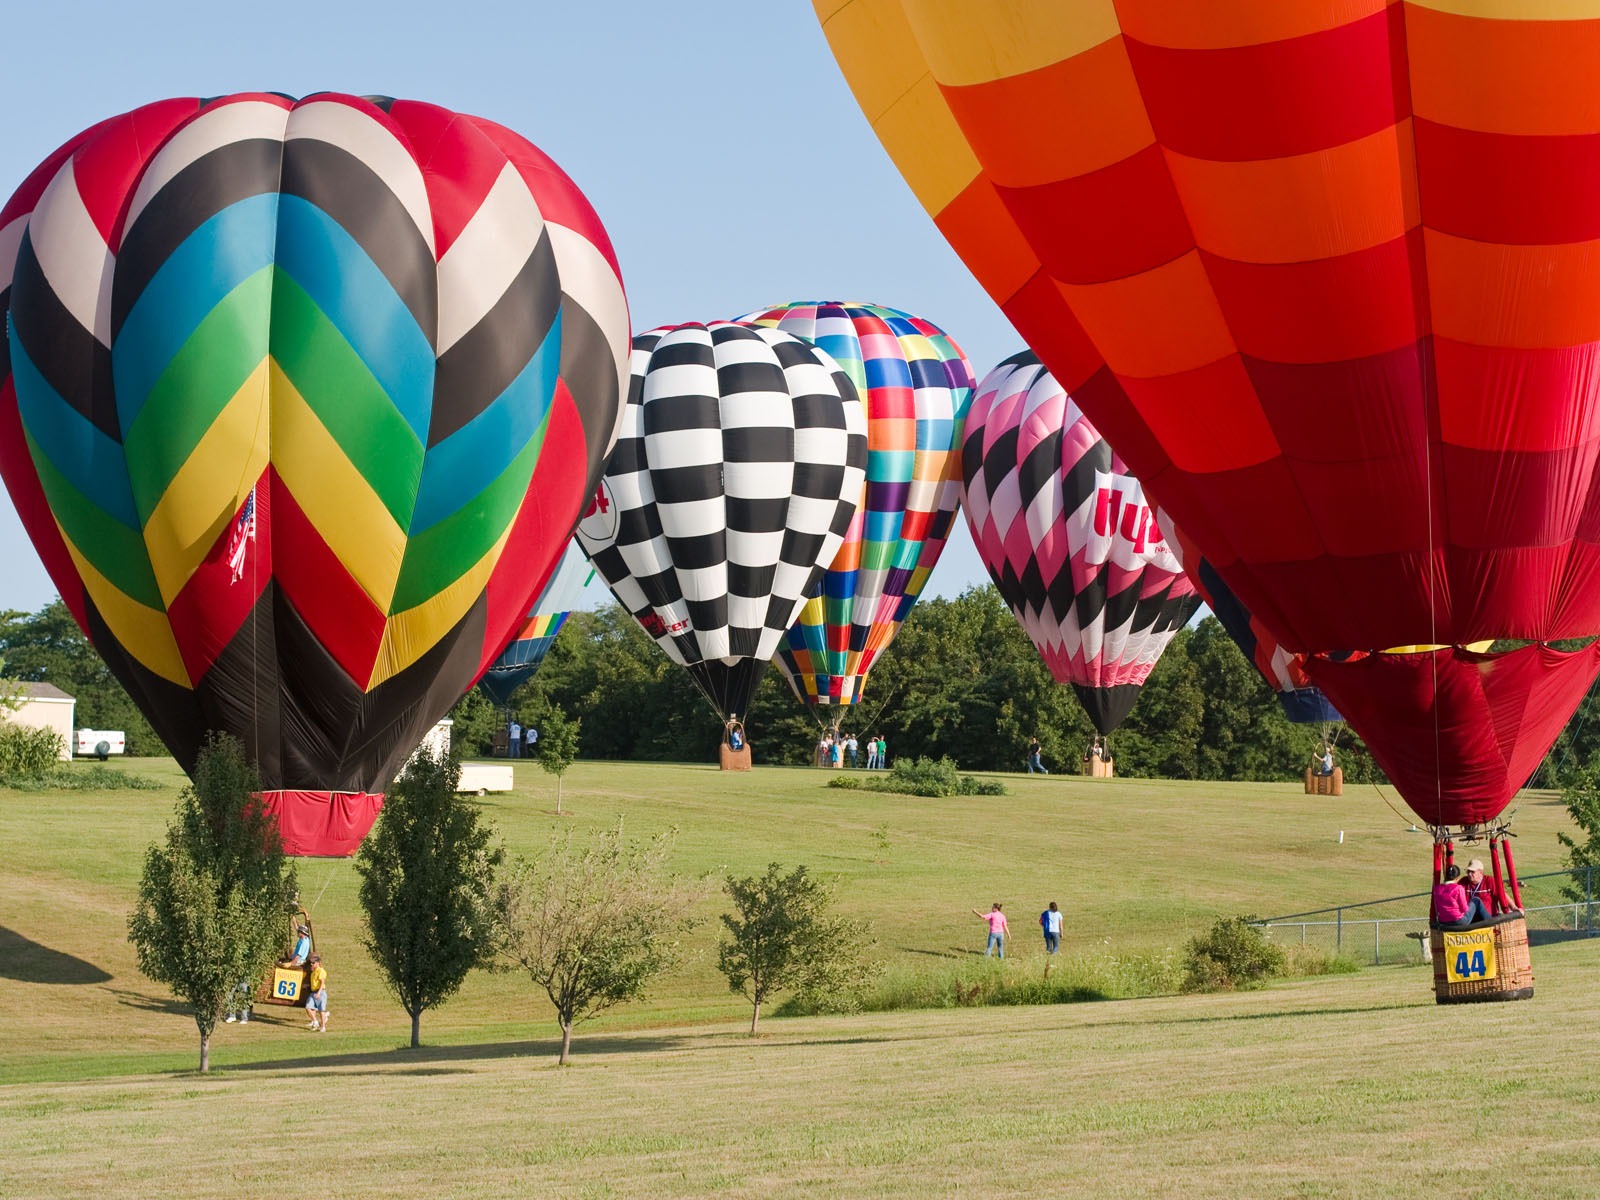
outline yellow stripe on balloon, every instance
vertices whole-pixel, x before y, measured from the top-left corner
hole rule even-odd
[[[164,601],[169,607],[237,514],[251,488],[265,470],[269,460],[268,363],[263,359],[217,416],[168,485],[142,530],[151,566]]]
[[[114,638],[134,659],[151,672],[186,689],[193,688],[166,614],[133,600],[100,573],[86,556],[81,553],[58,522],[57,526],[86,592]]]
[[[1600,0],[1406,0],[1410,7],[1427,9],[1459,16],[1487,19],[1525,21],[1556,21],[1600,19]]]
[[[978,84],[1019,75],[1053,65],[1119,36],[1121,31],[1114,0],[947,0],[905,0],[905,8],[917,40],[936,79],[946,87]]]
[[[899,0],[857,0],[826,13],[817,5],[827,38],[847,82],[878,137],[919,201],[931,212],[939,212],[979,175],[979,166],[917,48]]]
[[[464,574],[421,604],[389,618],[366,689],[369,693],[388,679],[404,670],[433,648],[466,614],[481,595],[510,535],[509,525],[490,549]]]
[[[378,496],[284,373],[274,361],[271,366],[274,467],[298,505],[343,566],[383,613],[388,611],[404,559],[407,537]]]
[[[1453,648],[1446,645],[1419,644],[1393,647],[1379,652],[1385,654],[1418,654]],[[1488,640],[1464,644],[1462,648],[1474,653],[1487,653],[1493,645],[1493,640]]]

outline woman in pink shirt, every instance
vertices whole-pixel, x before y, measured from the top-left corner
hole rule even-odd
[[[1002,911],[1002,905],[997,901],[986,915],[978,910],[971,910],[985,922],[989,929],[985,957],[989,957],[997,952],[1002,959],[1006,956],[1004,951],[1005,939],[1009,932],[1007,921]]]

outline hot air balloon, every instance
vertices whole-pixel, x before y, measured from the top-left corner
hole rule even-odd
[[[777,661],[799,699],[810,705],[855,705],[877,656],[887,648],[921,592],[947,541],[959,498],[959,432],[974,387],[971,366],[955,341],[931,322],[892,308],[872,304],[803,302],[779,306],[740,319],[805,338],[829,353],[849,374],[866,407],[869,448],[864,502],[820,585],[784,639]]]
[[[1497,878],[1504,845],[1494,824],[1600,669],[1600,645],[1562,653],[1549,643],[1600,635],[1600,400],[1591,383],[1600,334],[1599,204],[1600,120],[1592,83],[1600,52],[1593,26],[1553,6],[1359,5],[938,5],[911,0],[825,0],[817,6],[839,62],[885,146],[961,257],[1242,602],[1296,653],[1443,846],[1454,828],[1489,834]],[[1446,648],[1333,662],[1323,654],[1409,644]],[[1501,655],[1463,649],[1484,638],[1527,642]],[[1516,968],[1486,998],[1523,995]]]
[[[615,433],[628,320],[621,282],[605,231],[576,187],[531,144],[493,123],[405,99],[244,94],[158,102],[91,127],[44,161],[0,213],[0,289],[9,334],[0,374],[0,474],[65,604],[181,764],[190,768],[207,730],[235,733],[254,759],[290,853],[349,854],[374,819],[384,785],[434,723],[503,646],[567,543]]]
[[[746,713],[760,679],[821,569],[833,559],[857,510],[868,456],[866,420],[850,378],[825,352],[782,331],[716,321],[662,328],[635,337],[623,429],[589,513],[578,527],[578,540],[617,598],[673,660],[684,667],[724,721]]]
[[[576,543],[571,542],[562,557],[555,573],[535,601],[523,626],[514,635],[511,642],[478,681],[478,686],[491,701],[502,707],[508,705],[513,692],[537,673],[594,570]]]
[[[1200,600],[1156,522],[1138,481],[1032,353],[1025,351],[1002,362],[979,382],[966,422],[961,455],[964,511],[978,551],[995,585],[1058,681],[1072,684],[1102,739],[1126,719],[1161,652],[1199,608]]]

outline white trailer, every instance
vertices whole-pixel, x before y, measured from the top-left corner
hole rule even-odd
[[[104,762],[111,754],[125,754],[125,732],[121,730],[102,730],[80,729],[75,731],[74,744],[74,755],[80,757],[95,757]]]
[[[473,793],[481,796],[491,792],[511,792],[514,786],[513,769],[511,763],[490,763],[462,762],[460,768],[460,776],[457,791],[461,793]]]

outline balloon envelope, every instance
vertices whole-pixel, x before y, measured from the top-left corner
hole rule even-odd
[[[578,540],[619,600],[673,660],[686,668],[722,718],[744,714],[768,664],[824,564],[832,560],[859,504],[867,454],[866,422],[852,382],[832,359],[811,344],[780,331],[724,322],[657,329],[634,338],[623,430],[590,511],[578,528]]]
[[[207,730],[243,738],[292,853],[350,853],[370,823],[387,780],[504,643],[566,543],[614,433],[628,317],[606,234],[573,184],[525,140],[491,123],[408,100],[244,94],[155,103],[88,129],[39,166],[0,214],[0,283],[9,331],[0,379],[0,469],[23,522],[70,610],[181,764],[190,768]]]
[[[1000,592],[1057,679],[1073,685],[1098,732],[1108,734],[1127,717],[1161,652],[1199,608],[1200,600],[1156,522],[1139,483],[1062,388],[1029,351],[1002,362],[981,380],[966,419],[962,455],[964,511],[981,558]]]
[[[958,345],[934,323],[890,307],[858,303],[802,302],[779,306],[740,319],[802,337],[829,353],[849,375],[865,405],[869,443],[863,503],[820,585],[784,639],[778,661],[797,696],[806,704],[856,704],[876,657],[889,645],[925,584],[947,541],[959,499],[959,433],[974,388],[971,367]]]
[[[847,80],[901,172],[970,268],[1248,610],[1293,651],[1315,655],[1419,643],[1460,646],[1491,637],[1547,641],[1600,635],[1600,394],[1592,385],[1600,342],[1600,271],[1592,250],[1600,231],[1600,124],[1586,100],[1597,60],[1581,25],[1534,5],[1509,9],[1496,21],[1456,5],[1070,5],[1039,2],[944,6],[908,0],[818,0],[816,7]],[[1472,671],[1483,704],[1464,720],[1450,688],[1411,690],[1382,712],[1362,700],[1369,660],[1307,667],[1381,761],[1410,755],[1412,704],[1425,703],[1436,774],[1397,773],[1406,797],[1427,821],[1448,825],[1501,809],[1519,780],[1483,795],[1484,773],[1463,768],[1483,748],[1504,763],[1523,763],[1547,747],[1600,662],[1593,650],[1563,657],[1531,646],[1521,666],[1491,672],[1449,650],[1433,651],[1443,672]]]

